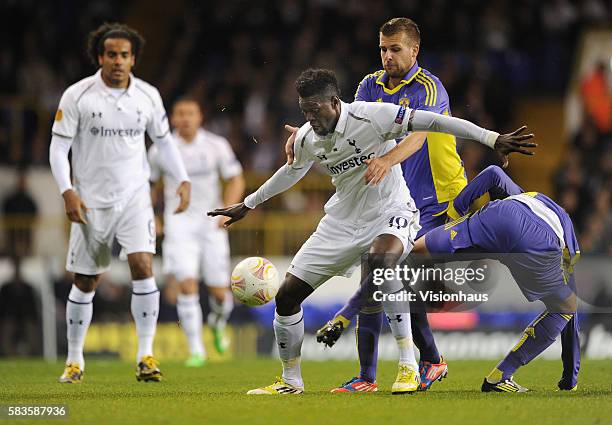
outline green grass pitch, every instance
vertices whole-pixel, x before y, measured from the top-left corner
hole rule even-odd
[[[516,374],[516,380],[534,391],[527,394],[483,394],[479,391],[482,378],[496,362],[490,361],[455,361],[450,363],[449,377],[441,383],[436,383],[430,391],[413,395],[392,396],[389,390],[395,376],[396,366],[388,361],[379,365],[379,393],[329,395],[328,390],[353,375],[357,366],[352,362],[305,362],[302,369],[306,384],[306,394],[299,396],[245,396],[246,390],[271,383],[280,368],[278,361],[261,359],[211,363],[200,369],[187,369],[178,363],[165,363],[160,365],[166,379],[161,383],[137,383],[134,377],[132,365],[116,361],[89,360],[84,382],[79,385],[61,385],[55,381],[62,368],[61,364],[48,364],[41,361],[0,361],[0,405],[27,404],[37,405],[68,404],[70,416],[66,419],[0,419],[0,424],[175,424],[180,425],[203,424],[411,424],[515,424],[519,425],[546,424],[564,425],[607,424],[612,420],[612,361],[583,361],[579,390],[575,393],[554,392],[560,373],[560,361],[536,361]]]

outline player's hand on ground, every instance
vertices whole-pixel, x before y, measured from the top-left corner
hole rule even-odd
[[[389,172],[392,166],[391,162],[387,158],[383,156],[378,158],[370,159],[364,161],[368,167],[365,174],[365,183],[375,186],[382,182]]]
[[[176,214],[183,212],[188,208],[190,203],[191,183],[188,181],[183,181],[177,189],[176,194],[180,197],[180,201],[179,205],[173,213]]]
[[[71,222],[87,224],[87,221],[85,217],[85,214],[88,210],[85,204],[73,189],[69,189],[62,194],[65,204],[65,211],[68,218]]]
[[[287,164],[290,165],[294,162],[294,151],[293,149],[296,135],[299,128],[288,125],[283,126],[288,131],[292,133],[287,140],[285,147],[285,151],[287,158]]]
[[[520,134],[528,128],[526,126],[522,126],[513,132],[508,134],[499,135],[495,143],[494,148],[499,155],[502,161],[502,167],[506,168],[508,164],[508,156],[510,153],[517,152],[526,155],[534,155],[534,152],[528,150],[525,148],[532,148],[537,147],[537,144],[529,141],[534,138],[534,134]]]
[[[224,227],[228,227],[232,224],[241,219],[250,211],[250,208],[246,207],[242,201],[241,203],[235,204],[225,208],[216,209],[207,213],[208,216],[223,216],[230,218],[224,223]]]

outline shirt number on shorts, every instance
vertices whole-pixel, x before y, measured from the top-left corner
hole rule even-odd
[[[396,227],[398,230],[402,228],[406,228],[408,226],[409,222],[405,217],[398,216],[394,216],[390,218],[389,223],[389,227]]]

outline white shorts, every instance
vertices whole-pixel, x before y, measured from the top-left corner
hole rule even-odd
[[[403,259],[412,249],[417,232],[420,230],[418,210],[413,210],[407,205],[387,208],[385,212],[379,219],[368,224],[359,226],[348,225],[328,215],[324,216],[316,230],[304,244],[293,259],[288,272],[307,283],[315,289],[333,276],[350,276],[361,262],[363,255],[368,253],[370,247],[376,237],[383,234],[392,234],[400,239],[404,247]]]
[[[141,252],[155,253],[156,233],[154,217],[148,183],[135,192],[127,201],[108,208],[91,208],[86,214],[87,224],[71,223],[69,247],[67,256],[66,269],[71,272],[88,275],[97,275],[109,270],[113,240],[115,237],[126,254]]]
[[[165,274],[172,274],[179,282],[188,278],[195,278],[202,277],[208,287],[230,287],[230,254],[228,234],[226,230],[218,227],[218,219],[206,217],[203,212],[192,213],[188,212],[171,216],[167,215],[165,221],[165,234],[162,247],[163,251],[163,270]]]

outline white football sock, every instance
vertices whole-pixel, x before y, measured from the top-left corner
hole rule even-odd
[[[178,294],[177,299],[177,310],[180,324],[187,337],[189,348],[191,355],[205,356],[206,354],[202,339],[202,309],[199,301],[200,299],[198,294]]]
[[[395,337],[399,352],[399,363],[413,366],[418,371],[418,365],[416,361],[412,336],[410,314],[409,316],[410,309],[408,301],[390,301],[386,300],[382,302],[385,313],[393,335]],[[394,292],[399,295],[404,289]]]
[[[131,301],[131,311],[136,325],[136,329],[138,337],[138,343],[137,364],[143,356],[149,355],[153,355],[153,342],[155,334],[159,307],[160,294],[155,281],[154,276],[146,279],[132,281],[133,287],[133,291]]]
[[[207,318],[207,321],[210,327],[219,329],[223,329],[226,325],[234,306],[233,297],[230,291],[226,291],[225,296],[222,302],[220,302],[213,296],[209,294],[209,305],[211,310]]]
[[[275,311],[275,318],[273,323],[276,340],[278,346],[280,358],[282,362],[283,370],[282,377],[285,382],[291,385],[302,388],[304,386],[301,374],[301,348],[304,336],[304,329],[303,312],[301,308],[298,313],[290,316],[280,316]]]
[[[69,294],[66,309],[68,353],[66,363],[77,363],[83,372],[85,365],[83,353],[83,348],[87,331],[91,322],[93,311],[93,306],[92,302],[96,291],[86,293],[80,290],[74,283]]]

